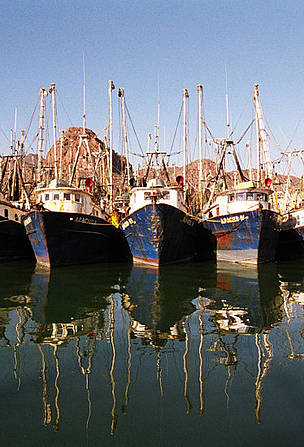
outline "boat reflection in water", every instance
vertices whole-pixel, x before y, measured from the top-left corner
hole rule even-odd
[[[285,404],[288,395],[282,386],[282,380],[299,395],[302,384],[295,381],[293,372],[301,369],[304,350],[303,343],[304,269],[289,269],[284,266],[264,265],[262,269],[250,269],[222,264],[196,263],[187,265],[169,266],[156,270],[138,267],[97,265],[53,270],[49,272],[32,271],[32,267],[20,268],[20,274],[12,287],[13,269],[5,271],[0,288],[1,388],[3,395],[10,394],[2,413],[14,444],[32,435],[43,446],[64,444],[68,436],[70,445],[133,445],[149,432],[148,445],[179,445],[188,441],[198,446],[203,435],[209,445],[225,445],[225,439],[235,437],[235,430],[253,433],[253,442],[261,441],[267,432],[277,442],[279,435],[273,434],[273,425],[279,427],[282,422],[275,409]],[[289,424],[293,424],[290,412],[296,413],[297,404],[286,406]],[[19,430],[15,430],[16,420],[23,420]],[[219,419],[226,430],[218,430]],[[172,430],[172,420],[179,421]]]
[[[257,421],[261,422],[260,416],[262,399],[262,387],[263,381],[270,369],[270,365],[273,358],[273,347],[269,337],[272,328],[281,322],[284,316],[282,299],[279,280],[276,266],[269,264],[258,269],[248,269],[224,263],[218,264],[216,288],[200,290],[203,295],[196,305],[210,312],[211,320],[217,331],[217,338],[208,348],[219,355],[217,360],[227,368],[227,379],[225,385],[225,393],[227,397],[227,406],[229,401],[229,396],[228,392],[230,383],[240,364],[246,362],[248,341],[240,340],[239,336],[250,335],[254,336],[257,354],[254,361],[256,365],[255,394],[255,413]],[[254,375],[254,365],[252,365],[251,375]],[[253,343],[253,337],[251,337],[251,346]],[[211,328],[206,331],[210,332]]]

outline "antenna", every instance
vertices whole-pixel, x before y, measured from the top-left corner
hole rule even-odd
[[[13,147],[13,151],[16,152],[16,141],[17,125],[17,108],[15,108],[14,123],[14,136]]]
[[[83,52],[83,134],[85,134],[86,130],[86,85],[85,68],[85,57]]]
[[[231,132],[230,131],[230,124],[229,109],[229,105],[228,88],[228,81],[227,68],[225,64],[225,76],[226,94],[226,117],[227,135],[227,139],[230,139]]]
[[[157,111],[157,123],[155,126],[155,133],[154,148],[155,152],[158,152],[159,150],[159,135],[160,117],[160,95],[159,78],[159,74],[158,77],[158,92]]]

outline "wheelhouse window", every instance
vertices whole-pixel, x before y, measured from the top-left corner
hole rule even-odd
[[[237,193],[236,195],[236,199],[237,201],[241,201],[244,200],[244,193]]]
[[[8,209],[4,209],[4,217],[7,218],[8,218]]]
[[[150,196],[151,196],[151,192],[147,191],[149,192],[144,192],[144,200],[149,200]]]
[[[170,198],[170,192],[168,191],[166,191],[162,193],[162,199],[169,200]]]
[[[80,202],[80,194],[75,194],[75,202]]]
[[[262,201],[268,201],[268,195],[266,194],[260,193],[258,194],[257,195],[257,200]]]
[[[49,194],[45,194],[45,201],[48,201],[49,199]]]
[[[64,193],[64,200],[71,200],[71,194],[69,193]]]
[[[234,192],[233,194],[229,194],[228,197],[228,201],[231,202],[235,200],[235,197]]]
[[[59,194],[54,194],[54,200],[59,200]]]
[[[249,192],[246,194],[246,198],[248,201],[255,200],[255,199],[254,195],[255,196],[253,192]]]

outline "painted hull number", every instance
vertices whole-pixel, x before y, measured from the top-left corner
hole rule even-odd
[[[241,222],[247,220],[248,220],[249,217],[244,215],[240,215],[238,216],[234,216],[222,218],[220,220],[221,224],[225,224]]]

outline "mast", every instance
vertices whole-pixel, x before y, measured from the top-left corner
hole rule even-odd
[[[148,132],[147,139],[147,148],[146,153],[149,154],[150,154],[150,147],[151,139],[152,137],[150,132]]]
[[[227,136],[227,140],[231,139],[230,138],[231,133],[230,129],[230,125],[229,108],[229,104],[228,89],[228,85],[227,70],[225,66],[226,87],[226,118]]]
[[[51,95],[52,101],[52,106],[53,126],[53,137],[54,157],[54,162],[55,174],[55,178],[56,180],[58,176],[57,167],[57,155],[56,136],[56,117],[55,98],[55,83],[51,83],[50,89],[49,91]]]
[[[14,138],[13,129],[10,129],[10,152],[12,156],[14,152]]]
[[[86,131],[86,85],[85,70],[85,66],[84,53],[83,55],[83,135],[85,135]]]
[[[249,167],[249,179],[252,180],[253,180],[252,171],[252,158],[251,147],[251,143],[249,140],[246,144],[246,148],[248,149],[248,153]]]
[[[41,182],[42,178],[42,169],[43,147],[43,140],[44,124],[45,102],[45,97],[46,97],[48,93],[47,92],[44,88],[40,88],[40,106],[39,125],[38,146],[38,159],[37,174],[37,178],[38,182]]]
[[[199,124],[198,128],[199,132],[199,196],[200,210],[202,210],[202,158],[202,98],[203,88],[201,84],[198,84],[197,88],[198,96],[198,111],[199,117],[198,115]]]
[[[113,202],[113,132],[112,125],[113,127],[112,118],[113,120],[112,113],[112,92],[115,88],[114,84],[112,80],[109,80],[109,92],[108,90],[109,98],[109,137],[110,141],[109,144],[110,156],[109,165],[110,191],[110,212],[112,212]]]
[[[184,119],[184,158],[183,171],[183,175],[184,181],[183,179],[184,185],[184,200],[186,200],[186,172],[187,152],[188,139],[187,126],[187,98],[189,98],[189,94],[187,89],[185,87],[183,90],[183,99]]]
[[[62,177],[62,163],[63,147],[63,139],[64,131],[62,130],[60,130],[60,151],[59,168],[59,179],[63,178]]]
[[[255,84],[253,98],[255,106],[256,114],[257,141],[257,183],[261,182],[261,175],[260,171],[263,160],[265,161],[265,174],[266,178],[270,178],[272,181],[273,175],[273,170],[272,163],[270,157],[269,146],[267,138],[268,135],[265,128],[263,116],[263,111],[259,95],[258,84]]]
[[[119,95],[121,99],[122,120],[123,128],[123,136],[125,149],[125,153],[127,168],[127,175],[128,185],[130,185],[130,175],[129,158],[128,143],[127,132],[126,123],[125,108],[125,104],[124,89],[120,87],[118,96]]]
[[[17,108],[15,108],[14,125],[14,134],[13,141],[14,153],[16,150],[16,142],[17,136],[16,138],[17,128]]]

